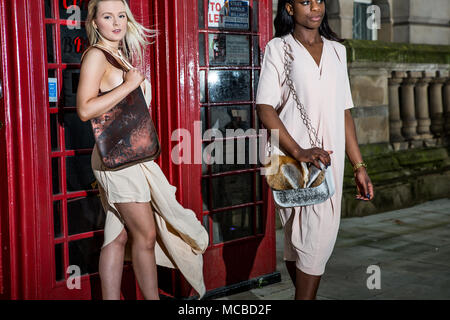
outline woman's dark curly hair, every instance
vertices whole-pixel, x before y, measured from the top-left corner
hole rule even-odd
[[[275,37],[281,37],[293,32],[295,24],[294,19],[287,11],[286,6],[287,3],[293,4],[296,0],[280,0],[278,3],[277,13],[276,17],[274,21],[275,31]],[[338,37],[335,32],[332,31],[329,25],[326,11],[319,29],[319,34],[325,37],[326,39],[335,41],[340,42],[345,41]],[[324,0],[324,4],[326,3]]]

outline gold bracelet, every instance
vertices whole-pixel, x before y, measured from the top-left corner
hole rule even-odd
[[[358,162],[360,163],[356,163],[353,167],[353,171],[355,172],[360,168],[362,167],[367,168],[367,164],[363,162]]]

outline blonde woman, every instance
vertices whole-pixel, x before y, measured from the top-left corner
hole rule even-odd
[[[117,170],[108,170],[102,163],[95,145],[91,159],[92,169],[98,182],[102,203],[106,213],[106,220],[104,230],[104,241],[100,256],[99,269],[103,299],[120,299],[120,290],[124,259],[128,259],[130,247],[133,270],[145,299],[159,299],[156,265],[179,269],[201,298],[205,292],[202,255],[208,244],[208,234],[192,211],[184,208],[176,201],[175,194],[176,188],[170,185],[158,165],[153,161],[142,162]],[[83,53],[77,97],[77,111],[81,120],[87,121],[103,114],[111,109],[140,85],[148,105],[150,105],[151,97],[150,83],[137,68],[132,68],[126,73],[109,63],[107,59],[111,55],[124,64],[132,67],[135,59],[142,63],[143,52],[148,41],[155,33],[136,22],[125,0],[90,0],[86,28],[91,46]]]

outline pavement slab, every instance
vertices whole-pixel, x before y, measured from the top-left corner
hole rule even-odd
[[[450,198],[428,202],[409,208],[362,217],[345,218],[341,220],[340,227],[334,251],[328,262],[325,273],[322,277],[317,296],[317,300],[397,300],[416,299],[425,300],[450,300]],[[281,274],[281,282],[220,298],[217,300],[294,300],[295,289],[291,281],[283,260],[283,229],[277,229],[276,234],[277,269]],[[367,268],[377,266],[380,272],[380,288],[369,289],[372,272]]]

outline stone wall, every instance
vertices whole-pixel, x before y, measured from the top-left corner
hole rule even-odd
[[[450,44],[450,27],[449,23],[450,11],[450,1],[446,0],[434,0],[430,1],[414,0],[395,0],[393,3],[393,32],[394,34],[393,41],[407,43],[434,44],[439,44],[446,45]]]
[[[389,144],[372,145],[361,146],[365,161],[368,165],[368,172],[375,187],[375,196],[373,201],[367,202],[355,200],[356,188],[350,163],[347,160],[344,179],[344,189],[341,213],[343,217],[363,216],[407,207],[430,200],[450,197],[450,169],[449,146],[426,148],[409,149],[395,152]]]
[[[359,216],[407,207],[421,202],[450,196],[450,165],[449,150],[450,122],[450,46],[409,45],[357,40],[349,40],[344,43],[347,47],[349,74],[355,108],[351,110],[356,126],[358,139],[364,159],[368,166],[368,171],[374,185],[376,194],[374,202],[355,201],[356,188],[350,163],[346,160],[342,217]]]

